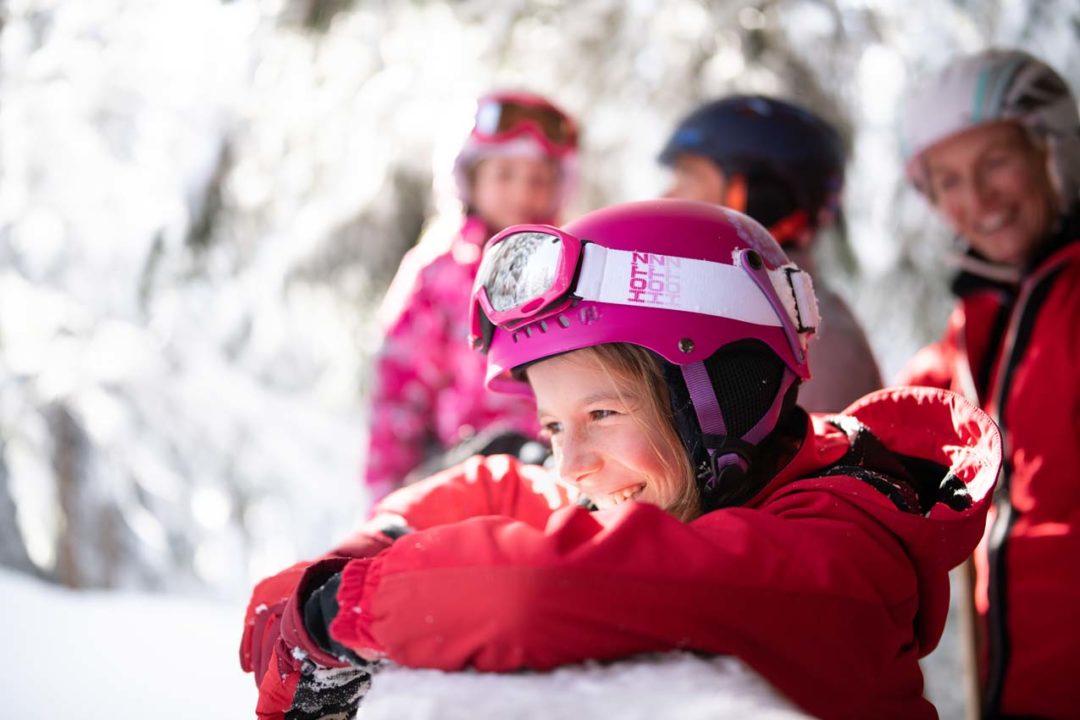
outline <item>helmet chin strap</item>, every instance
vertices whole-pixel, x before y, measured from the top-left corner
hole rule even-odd
[[[738,439],[732,444],[733,438],[728,438],[726,424],[716,395],[703,360],[681,366],[681,370],[702,434],[703,443],[709,455],[711,474],[704,485],[707,492],[718,488],[721,476],[730,468],[738,468],[739,473],[744,474],[749,470],[752,447]]]

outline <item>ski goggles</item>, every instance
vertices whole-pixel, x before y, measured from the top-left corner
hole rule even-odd
[[[577,147],[577,130],[572,120],[559,110],[549,105],[536,105],[508,99],[487,98],[480,101],[475,121],[474,134],[484,139],[496,139],[511,135],[529,127],[546,139],[554,148],[572,149]]]
[[[732,264],[667,255],[608,248],[546,225],[523,225],[507,228],[489,240],[474,283],[470,313],[470,340],[474,348],[487,352],[496,326],[508,332],[539,321],[541,332],[547,332],[546,320],[553,319],[566,328],[567,322],[561,313],[580,300],[702,314],[763,326],[784,328],[794,349],[805,345],[804,333],[815,332],[819,319],[811,278],[792,263],[769,271],[757,253],[750,249],[735,251]]]

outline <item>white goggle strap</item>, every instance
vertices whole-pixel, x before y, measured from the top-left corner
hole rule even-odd
[[[801,270],[793,262],[771,271],[768,274],[777,296],[783,304],[792,321],[792,325],[800,335],[813,334],[820,325],[820,316],[812,280],[809,274]]]
[[[606,303],[667,309],[729,318],[761,326],[780,327],[784,325],[776,310],[746,270],[736,265],[656,254],[608,249],[594,243],[584,244],[581,270],[574,294],[583,299]],[[815,331],[819,320],[811,279],[792,263],[767,273],[793,328],[801,334]]]

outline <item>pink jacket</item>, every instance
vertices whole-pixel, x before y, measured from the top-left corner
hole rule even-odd
[[[488,232],[480,220],[468,216],[456,234],[429,232],[404,258],[380,309],[386,337],[376,358],[365,480],[368,489],[376,499],[402,484],[406,476],[430,455],[448,449],[486,429],[512,429],[533,437],[538,429],[533,401],[488,392],[484,386],[485,359],[467,346],[469,304],[472,287]]]

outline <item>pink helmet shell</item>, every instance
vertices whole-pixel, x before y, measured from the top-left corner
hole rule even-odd
[[[775,310],[781,322],[770,326],[703,313],[580,300],[554,318],[546,317],[510,331],[495,327],[488,352],[487,384],[493,391],[529,393],[528,385],[513,378],[510,370],[564,352],[607,343],[630,343],[649,349],[676,366],[706,360],[722,347],[741,340],[759,340],[769,347],[799,378],[809,378],[806,346],[814,327],[796,327],[784,305],[799,311],[794,289],[788,299],[778,297],[768,272],[784,269],[799,272],[764,228],[743,214],[711,204],[677,200],[658,200],[623,204],[592,212],[565,226],[563,231],[612,250],[704,260],[743,268]],[[671,268],[657,267],[649,282],[678,282]],[[811,297],[803,300],[804,311],[809,309],[806,325],[816,325],[816,308]]]

